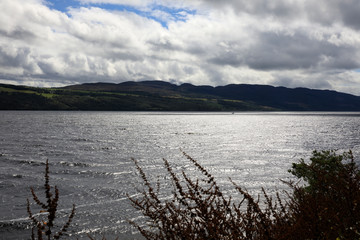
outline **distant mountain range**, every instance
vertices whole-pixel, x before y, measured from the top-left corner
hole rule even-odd
[[[304,88],[297,88],[293,89],[282,87],[276,87],[265,85],[233,84],[215,87],[207,86],[195,86],[191,84],[177,85],[161,81],[145,81],[141,82],[125,82],[117,84],[111,83],[88,83],[57,88],[40,88],[0,84],[0,110],[98,110],[131,111],[360,111],[360,97],[349,94],[326,90],[316,90]]]

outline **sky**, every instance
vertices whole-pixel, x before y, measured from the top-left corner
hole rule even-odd
[[[327,89],[349,93],[360,96],[360,1],[354,0],[174,0],[0,0],[0,83],[45,87],[54,87],[93,82],[109,82],[118,83],[126,81],[161,80],[177,84],[188,83],[200,85],[222,86],[228,84],[262,84],[294,88],[303,87],[318,89]]]

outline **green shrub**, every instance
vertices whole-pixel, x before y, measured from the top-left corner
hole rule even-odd
[[[309,192],[313,193],[318,192],[326,192],[330,191],[334,184],[337,183],[337,180],[343,180],[345,185],[349,177],[353,178],[360,174],[355,164],[353,155],[351,151],[345,152],[341,155],[337,155],[335,151],[324,151],[320,152],[316,151],[313,151],[313,155],[310,159],[310,163],[306,163],[304,159],[301,159],[299,163],[293,163],[292,168],[288,171],[298,178],[304,180],[307,185],[304,189]]]
[[[309,163],[306,163],[302,158],[298,164],[293,164],[292,169],[288,170],[297,177],[305,182],[305,186],[300,186],[289,183],[293,190],[293,194],[288,202],[289,206],[289,213],[291,214],[295,224],[289,229],[293,236],[298,236],[297,239],[360,239],[360,176],[359,169],[355,162],[351,151],[338,155],[333,151],[324,151],[320,152],[314,151]]]

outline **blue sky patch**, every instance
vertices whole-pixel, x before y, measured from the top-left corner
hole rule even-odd
[[[81,5],[78,1],[74,0],[51,0],[46,2],[48,7],[51,9],[55,9],[62,12],[67,12],[67,8],[69,7],[73,7],[76,8],[81,6]]]
[[[195,15],[197,10],[193,10],[184,8],[173,8],[160,5],[152,5],[149,7],[150,11],[145,11],[132,6],[126,5],[109,4],[105,3],[91,4],[82,4],[76,0],[53,0],[47,2],[48,8],[55,9],[62,12],[67,12],[68,8],[89,7],[96,7],[112,11],[124,11],[131,12],[143,17],[154,20],[160,23],[163,27],[167,27],[169,22],[176,21],[186,21],[188,15]]]

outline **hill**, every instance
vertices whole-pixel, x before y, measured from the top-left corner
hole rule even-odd
[[[141,82],[125,82],[117,84],[111,83],[90,83],[68,86],[61,88],[40,88],[0,84],[0,110],[106,110],[129,111],[360,111],[360,97],[335,91],[300,88],[293,89],[282,87],[276,87],[265,85],[233,84],[215,87],[207,86],[195,86],[191,84],[177,85],[161,81],[145,81]]]

